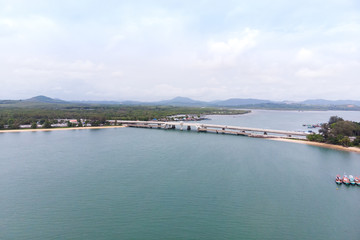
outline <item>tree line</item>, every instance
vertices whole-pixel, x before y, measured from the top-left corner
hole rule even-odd
[[[107,123],[106,120],[141,120],[143,121],[157,119],[163,119],[168,116],[184,114],[209,115],[214,114],[242,114],[249,111],[214,108],[178,107],[166,106],[135,106],[113,105],[92,105],[88,104],[84,105],[70,104],[47,104],[22,107],[12,107],[8,105],[5,107],[0,105],[0,129],[4,129],[5,125],[8,129],[16,129],[20,127],[20,125],[31,125],[35,127],[35,123],[45,124],[45,126],[49,126],[49,124],[57,123],[57,119],[86,119],[92,126],[96,126]]]

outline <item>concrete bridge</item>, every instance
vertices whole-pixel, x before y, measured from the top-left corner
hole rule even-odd
[[[209,124],[205,124],[190,122],[172,122],[150,121],[126,121],[118,120],[117,123],[130,127],[148,128],[169,129],[192,130],[196,130],[199,132],[209,132],[226,134],[230,134],[247,136],[251,137],[270,138],[274,138],[279,137],[285,138],[304,139],[309,133],[292,131],[253,128],[234,126],[223,125]]]

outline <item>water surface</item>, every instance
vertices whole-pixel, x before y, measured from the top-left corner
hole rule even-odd
[[[168,130],[125,128],[117,129],[13,133],[0,134],[0,239],[341,239],[359,239],[360,231],[356,224],[360,217],[360,207],[357,201],[360,196],[360,186],[337,186],[334,182],[334,175],[345,173],[360,176],[360,154],[345,152],[305,145],[229,135]],[[234,116],[221,116],[230,123]],[[268,122],[275,120],[267,117]]]

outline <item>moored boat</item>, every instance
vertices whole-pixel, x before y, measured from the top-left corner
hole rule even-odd
[[[337,184],[341,184],[342,183],[342,179],[340,175],[336,175],[336,177],[335,181]]]
[[[351,175],[349,175],[349,180],[351,185],[355,185],[355,180],[353,176]]]
[[[343,181],[342,182],[347,185],[351,184],[350,183],[349,179],[346,174],[345,176],[344,174]]]
[[[360,177],[355,177],[355,184],[360,186]]]

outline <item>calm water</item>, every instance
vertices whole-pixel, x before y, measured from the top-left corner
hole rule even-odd
[[[360,231],[358,224],[360,217],[360,186],[335,186],[334,175],[345,173],[360,176],[360,154],[345,152],[305,145],[227,135],[167,130],[123,128],[100,130],[85,130],[0,134],[0,239],[341,239],[360,239]],[[262,111],[246,116],[215,116],[212,122],[223,120],[227,124],[255,126],[265,118],[264,127],[292,126],[284,121],[279,126],[279,116],[285,115],[301,124],[309,118],[309,123],[321,122],[321,113],[313,112],[315,121],[311,121],[311,114],[292,116],[293,112],[280,112]],[[360,111],[352,117],[359,117]]]

